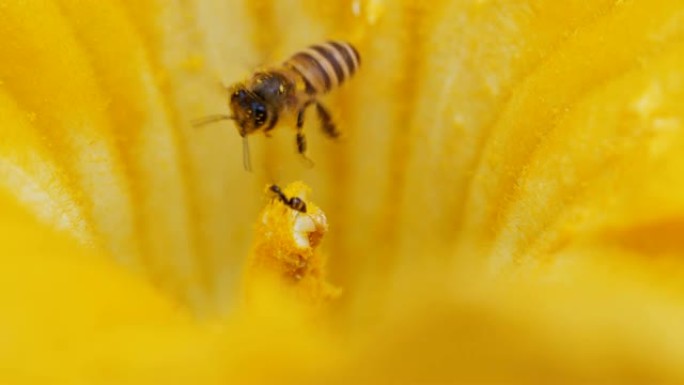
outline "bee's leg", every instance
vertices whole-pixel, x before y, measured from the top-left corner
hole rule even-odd
[[[309,158],[308,158],[306,154],[307,146],[306,138],[301,128],[298,128],[297,132],[296,137],[297,150],[308,167],[313,167],[313,161]]]
[[[308,100],[310,101],[305,102],[302,106],[298,112],[297,117],[297,130],[301,130],[304,124],[304,115],[307,108],[315,101],[312,100]]]
[[[277,112],[274,112],[274,114],[270,121],[269,120],[269,125],[265,128],[264,133],[266,137],[271,137],[271,135],[270,131],[274,128],[275,128],[276,123],[278,122],[279,116]]]
[[[306,156],[307,145],[306,138],[303,132],[304,119],[304,115],[307,108],[309,106],[313,103],[313,100],[309,100],[302,106],[298,112],[297,117],[297,132],[296,136],[297,150],[299,154],[301,154],[303,159],[308,167],[313,167],[313,161]]]
[[[331,115],[327,109],[323,105],[316,101],[316,109],[321,123],[321,127],[325,134],[332,138],[336,138],[340,136],[340,132],[338,131],[336,126],[332,119]]]

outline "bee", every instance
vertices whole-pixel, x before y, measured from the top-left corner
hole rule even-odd
[[[275,193],[279,200],[285,205],[294,210],[305,214],[307,212],[306,203],[302,199],[298,197],[294,197],[288,198],[282,191],[279,186],[273,184],[268,188],[274,193]]]
[[[344,42],[330,41],[322,44],[311,46],[295,54],[278,66],[268,69],[255,72],[249,79],[226,88],[230,95],[228,105],[233,115],[212,115],[195,121],[193,125],[198,126],[224,120],[235,120],[238,132],[243,139],[243,162],[246,170],[251,170],[251,164],[247,137],[252,134],[263,132],[267,137],[282,116],[289,115],[296,115],[296,147],[299,154],[312,166],[313,162],[306,156],[307,142],[303,130],[305,112],[311,106],[315,107],[322,130],[329,137],[336,138],[340,135],[329,111],[316,98],[330,91],[352,76],[360,68],[361,60],[358,52],[351,44]]]

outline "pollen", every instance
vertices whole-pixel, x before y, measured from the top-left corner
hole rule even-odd
[[[286,195],[302,199],[307,204],[307,213],[302,213],[289,207],[272,195],[267,186],[266,191],[270,199],[260,214],[256,226],[252,251],[248,259],[245,275],[245,290],[248,301],[253,298],[254,291],[266,287],[276,287],[279,291],[290,293],[298,299],[315,304],[319,304],[339,296],[340,290],[326,281],[325,274],[326,256],[320,249],[323,238],[328,230],[327,218],[322,210],[308,199],[310,188],[302,182],[293,182],[282,190]]]

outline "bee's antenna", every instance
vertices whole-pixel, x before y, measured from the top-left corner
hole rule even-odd
[[[250,153],[248,140],[246,136],[243,136],[243,163],[245,170],[250,172],[252,171]]]
[[[224,115],[219,114],[215,115],[211,115],[197,119],[196,119],[191,122],[194,127],[200,127],[208,124],[217,122],[225,120],[235,120],[235,117],[227,115]]]

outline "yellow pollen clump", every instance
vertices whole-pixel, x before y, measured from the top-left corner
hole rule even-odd
[[[277,288],[289,291],[298,298],[317,304],[336,297],[341,293],[339,289],[325,281],[325,255],[319,251],[319,247],[328,227],[326,216],[320,208],[307,199],[311,189],[302,182],[294,182],[282,190],[286,197],[299,197],[306,205],[306,212],[300,212],[290,207],[277,198],[267,187],[267,193],[273,197],[260,214],[256,226],[252,252],[247,261],[245,288],[248,301],[253,298],[252,293],[262,287],[272,287],[274,283]]]

